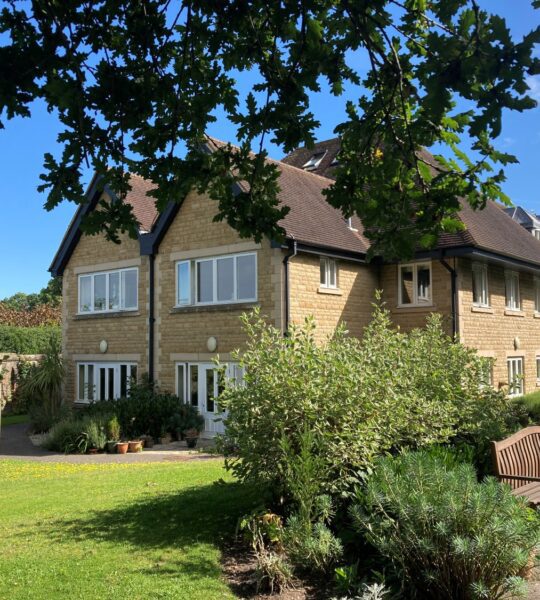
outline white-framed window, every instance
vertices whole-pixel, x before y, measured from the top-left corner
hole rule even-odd
[[[540,356],[536,356],[536,378],[537,384],[540,383]]]
[[[520,310],[521,308],[520,296],[519,279],[519,273],[515,271],[505,271],[505,284],[506,306],[508,309],[515,310]]]
[[[524,380],[523,361],[523,357],[512,357],[507,359],[508,371],[508,393],[511,397],[524,395]]]
[[[127,396],[129,392],[132,382],[137,381],[137,363],[131,363],[93,362],[95,363],[82,362],[77,364],[77,402],[90,402],[104,400],[110,400]]]
[[[79,313],[95,313],[137,310],[138,306],[138,268],[129,268],[78,275],[78,281]]]
[[[479,263],[473,263],[472,270],[473,305],[480,307],[489,307],[488,271],[488,267],[487,264]]]
[[[243,253],[241,254],[228,255],[177,262],[176,267],[177,295],[176,300],[176,306],[223,304],[242,302],[253,302],[257,300],[257,253]]]
[[[540,313],[540,277],[535,277],[534,280],[534,300],[535,312]]]
[[[420,262],[403,264],[398,266],[398,304],[401,306],[424,306],[432,304],[431,266],[431,262]]]
[[[483,358],[482,368],[480,375],[480,385],[482,388],[493,387],[493,362],[494,362],[492,358]]]
[[[306,163],[305,162],[301,169],[309,170],[313,170],[318,167],[328,151],[321,151],[319,152],[315,152]]]
[[[536,228],[535,228],[533,229],[532,230],[532,234],[536,239],[540,240],[540,229]]]
[[[337,289],[338,285],[338,266],[336,260],[328,257],[320,257],[320,287],[326,288]]]

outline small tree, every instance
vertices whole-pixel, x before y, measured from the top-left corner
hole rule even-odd
[[[454,342],[443,332],[441,316],[431,315],[425,328],[404,334],[393,326],[388,312],[378,305],[361,341],[348,335],[342,326],[324,344],[317,344],[314,337],[315,325],[313,319],[307,319],[302,327],[292,327],[285,338],[278,329],[266,324],[258,313],[242,318],[248,337],[247,347],[235,356],[245,371],[243,386],[228,383],[219,399],[220,406],[227,411],[226,430],[222,443],[227,465],[240,479],[262,481],[270,485],[276,493],[291,496],[288,481],[288,460],[281,438],[287,437],[289,447],[298,452],[302,434],[307,427],[319,441],[315,451],[319,452],[324,465],[320,472],[323,493],[348,494],[365,474],[369,473],[377,456],[405,447],[417,448],[453,440],[456,436],[483,449],[495,433],[502,436],[508,427],[506,419],[511,410],[511,402],[501,393],[481,385],[485,362],[474,351]]]

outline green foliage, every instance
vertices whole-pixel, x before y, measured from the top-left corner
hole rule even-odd
[[[538,425],[540,424],[540,391],[537,391],[515,399],[516,407],[516,411],[522,411],[530,420],[533,424]],[[527,424],[525,421],[523,425]]]
[[[220,406],[228,411],[225,436],[219,443],[226,455],[227,465],[241,481],[253,480],[265,483],[277,493],[289,498],[292,494],[287,453],[281,441],[284,436],[292,448],[298,449],[301,436],[307,427],[315,437],[314,452],[319,455],[324,467],[319,469],[322,492],[334,495],[349,494],[370,470],[376,456],[405,447],[415,448],[454,441],[478,448],[479,454],[485,453],[489,441],[505,435],[510,425],[508,416],[514,404],[501,393],[481,385],[484,362],[474,351],[452,341],[443,331],[441,317],[432,315],[426,327],[404,334],[393,327],[388,312],[376,306],[373,317],[361,340],[347,336],[342,328],[323,344],[315,343],[315,324],[308,319],[303,327],[293,327],[285,338],[279,330],[267,325],[257,314],[242,317],[248,340],[246,348],[235,358],[245,370],[244,385],[239,387],[228,382],[219,399]]]
[[[61,331],[59,326],[22,327],[18,327],[7,325],[0,325],[0,352],[20,354],[41,354],[45,352],[50,339],[52,337],[59,341],[61,340]]]
[[[61,421],[55,424],[50,430],[44,445],[50,450],[66,453],[85,453],[91,448],[103,449],[107,441],[106,428],[108,424],[107,419],[96,417],[73,417]]]
[[[278,222],[287,210],[277,204],[278,176],[276,164],[265,161],[266,151],[250,154],[252,146],[262,149],[267,138],[288,151],[304,143],[311,146],[318,123],[310,108],[310,94],[325,86],[337,97],[343,96],[347,117],[336,129],[343,142],[335,184],[327,190],[328,201],[348,215],[355,213],[361,216],[376,253],[391,256],[411,254],[418,245],[432,245],[440,231],[454,231],[461,225],[455,217],[459,197],[466,197],[474,208],[482,208],[487,198],[507,200],[501,190],[503,167],[517,159],[496,149],[491,141],[500,136],[503,112],[529,110],[537,104],[528,94],[527,77],[540,72],[540,61],[532,52],[540,37],[538,28],[515,42],[503,18],[478,7],[474,0],[396,1],[341,3],[310,0],[283,3],[255,0],[245,9],[213,2],[183,3],[174,8],[158,0],[136,3],[125,0],[105,0],[96,4],[78,0],[48,4],[44,11],[38,3],[6,3],[0,16],[0,30],[7,40],[0,50],[0,90],[0,118],[30,117],[33,101],[42,98],[62,123],[60,156],[46,155],[40,190],[48,190],[47,210],[66,200],[83,203],[82,173],[89,163],[123,199],[129,188],[128,170],[153,181],[158,208],[163,209],[171,198],[182,199],[191,188],[206,191],[218,203],[216,220],[225,220],[243,236],[278,238],[284,233]],[[104,202],[85,219],[85,230],[118,241],[119,232],[128,231],[135,238],[139,230],[128,202]],[[221,147],[209,155],[203,147],[204,135],[217,112],[236,127],[241,148]],[[437,145],[453,155],[435,164],[419,150]],[[241,98],[242,71],[256,75],[253,92]]]
[[[121,429],[120,424],[116,415],[108,419],[106,426],[106,430],[107,440],[112,441],[120,441]]]
[[[50,279],[46,287],[42,288],[39,293],[28,294],[20,292],[0,300],[0,303],[13,310],[20,311],[33,311],[36,307],[44,305],[57,306],[61,303],[62,291],[62,277],[56,277]]]
[[[48,431],[56,424],[70,417],[70,409],[65,405],[58,406],[40,402],[31,402],[28,407],[28,413],[31,430],[35,433],[43,433]]]
[[[519,591],[523,583],[520,575],[526,567],[540,540],[540,522],[535,512],[527,507],[526,501],[512,496],[510,489],[490,477],[479,484],[473,467],[468,464],[444,460],[427,452],[407,452],[395,458],[388,457],[379,461],[363,492],[359,492],[358,502],[352,506],[351,513],[357,529],[385,558],[389,559],[402,578],[403,588],[409,596],[447,600],[498,599]]]
[[[136,385],[132,384],[128,397],[113,400],[96,402],[85,408],[85,415],[114,415],[118,420],[123,435],[128,438],[135,438],[148,434],[156,439],[166,433],[176,434],[190,428],[201,430],[205,422],[197,411],[196,407],[181,402],[177,395],[159,392],[147,384]]]

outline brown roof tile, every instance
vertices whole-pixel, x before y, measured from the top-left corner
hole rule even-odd
[[[339,150],[339,138],[317,144],[314,149],[298,149],[281,161],[271,161],[277,165],[280,171],[279,186],[279,201],[289,207],[290,211],[280,223],[284,228],[288,237],[302,243],[350,252],[363,254],[367,252],[369,244],[360,221],[357,217],[352,218],[354,230],[348,227],[340,211],[330,206],[326,201],[322,193],[332,182],[329,166]],[[475,212],[466,201],[462,199],[459,219],[465,224],[466,230],[453,234],[441,234],[437,248],[441,249],[470,246],[540,265],[540,242],[506,214],[496,203],[488,201],[485,210]],[[150,231],[158,217],[153,198],[145,195],[153,187],[151,183],[137,176],[132,176],[132,190],[128,193],[127,200],[133,207],[134,213],[144,231]],[[328,152],[316,171],[306,171],[294,165],[304,164],[317,148],[327,148]],[[209,137],[208,142],[216,148],[223,147],[225,143]],[[322,177],[318,171],[326,172],[330,176]],[[425,156],[433,158],[426,151]]]

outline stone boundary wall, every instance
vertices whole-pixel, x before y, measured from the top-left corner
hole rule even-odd
[[[0,407],[4,405],[6,412],[9,412],[9,403],[17,387],[18,381],[18,371],[20,362],[29,362],[34,364],[38,362],[42,359],[43,355],[39,354],[35,355],[22,355],[6,353],[0,354]]]

